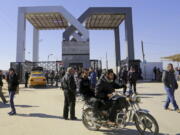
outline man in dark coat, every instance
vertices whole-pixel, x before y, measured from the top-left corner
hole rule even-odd
[[[125,94],[127,89],[128,76],[128,72],[127,67],[124,67],[120,73],[120,79],[122,80],[122,84],[124,84],[124,86],[127,86],[123,88],[123,94]]]
[[[136,85],[138,77],[137,73],[134,67],[131,67],[129,72],[128,73],[128,77],[130,88],[130,90],[133,90],[135,95],[136,93],[137,95],[136,86]],[[133,88],[132,89],[132,87],[133,87]]]
[[[16,115],[16,110],[14,104],[14,98],[17,88],[19,84],[17,75],[16,74],[14,69],[12,68],[10,68],[9,71],[7,78],[8,86],[9,95],[10,99],[11,112],[7,113],[10,115]]]
[[[26,89],[28,85],[28,81],[30,73],[29,72],[25,72],[25,87]]]
[[[64,77],[63,77],[61,86],[64,91],[64,106],[63,117],[66,121],[68,119],[69,107],[70,109],[70,119],[72,120],[76,120],[77,118],[75,116],[75,110],[76,94],[76,85],[74,77],[74,69],[70,67],[67,70],[67,71]]]
[[[3,84],[3,80],[2,82],[3,78],[3,75],[1,69],[0,72],[0,96],[4,104],[8,103],[7,102],[3,94],[2,90]]]
[[[180,110],[175,98],[175,90],[178,89],[178,84],[176,79],[175,76],[173,65],[170,62],[167,67],[167,68],[168,69],[163,72],[162,81],[164,83],[164,87],[167,94],[167,99],[164,106],[164,109],[169,110],[171,109],[169,109],[169,105],[171,102],[173,106],[175,111],[178,111],[176,112],[180,113]]]
[[[113,96],[114,91],[115,93],[115,89],[119,88],[123,88],[124,86],[125,85],[120,85],[115,82],[114,77],[115,77],[113,72],[114,71],[110,69],[110,70],[107,71],[104,76],[102,76],[100,80],[97,83],[95,90],[95,96],[102,101],[106,105],[104,106],[100,106],[97,104],[96,103],[94,110],[95,108],[97,112],[97,110],[102,108],[110,111],[109,120],[111,120],[107,123],[112,124],[113,124],[115,120],[116,114],[117,105],[113,103],[113,101],[111,99]],[[98,107],[98,108],[95,107],[99,106]],[[95,113],[95,110],[94,111]]]
[[[82,77],[79,83],[80,88],[79,89],[80,93],[82,94],[85,100],[86,101],[90,99],[90,98],[95,96],[94,91],[95,90],[91,89],[91,85],[90,81],[88,77],[89,73],[88,70],[84,70],[82,73]]]

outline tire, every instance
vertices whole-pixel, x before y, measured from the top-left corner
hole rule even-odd
[[[142,123],[140,123],[136,115],[135,118],[135,125],[137,129],[140,134],[141,135],[158,135],[159,133],[159,127],[157,122],[153,116],[151,114],[143,112],[138,112],[139,120],[140,118]],[[142,125],[144,129],[145,127],[145,130],[143,129],[141,127]],[[154,130],[152,132],[152,129],[154,126]],[[147,133],[146,129],[148,129],[148,131]],[[142,124],[143,122],[143,126]]]
[[[96,131],[100,129],[100,127],[96,125],[94,125],[94,123],[91,118],[94,118],[93,117],[93,110],[90,108],[88,108],[83,111],[82,120],[83,124],[87,129],[92,131]],[[91,122],[92,125],[90,125]],[[88,118],[89,116],[90,118]]]

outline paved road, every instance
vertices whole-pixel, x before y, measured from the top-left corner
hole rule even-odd
[[[5,135],[61,135],[106,135],[139,135],[134,127],[135,126],[130,126],[125,129],[121,130],[111,130],[103,129],[97,132],[93,131],[88,131],[83,125],[81,121],[81,110],[83,103],[80,101],[77,102],[76,108],[77,116],[80,119],[77,121],[66,121],[62,119],[63,101],[64,100],[62,90],[54,88],[48,89],[29,89],[21,88],[20,94],[16,96],[15,101],[16,106],[17,110],[17,116],[8,116],[9,109],[9,105],[3,105],[0,101],[0,134]],[[143,103],[141,105],[142,107],[150,110],[157,120],[159,124],[160,128],[160,135],[180,135],[180,114],[174,112],[164,111],[162,106],[163,106],[165,99],[165,94],[163,89],[163,85],[159,83],[138,83],[138,91],[143,98],[142,99]],[[177,101],[180,106],[180,88],[176,93],[177,97]]]

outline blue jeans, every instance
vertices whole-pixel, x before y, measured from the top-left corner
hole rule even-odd
[[[14,105],[14,101],[15,91],[9,91],[10,103],[11,110],[12,112],[16,112],[15,106]]]
[[[172,103],[173,106],[175,110],[179,109],[179,108],[176,102],[174,94],[175,92],[176,91],[172,88],[170,88],[165,86],[165,88],[167,95],[167,99],[165,104],[164,107],[166,110],[168,108],[170,103]]]

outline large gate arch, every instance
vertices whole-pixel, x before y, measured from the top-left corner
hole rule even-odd
[[[69,24],[76,28],[76,30],[82,35],[76,35],[75,39],[78,41],[85,41],[89,40],[89,34],[87,29],[75,18],[63,7],[61,6],[41,6],[39,7],[19,7],[18,12],[18,21],[17,40],[17,47],[16,62],[25,62],[25,49],[26,24],[26,20],[27,18],[34,27],[33,34],[33,62],[37,62],[38,61],[39,49],[39,30],[48,29],[63,29],[67,28]]]

